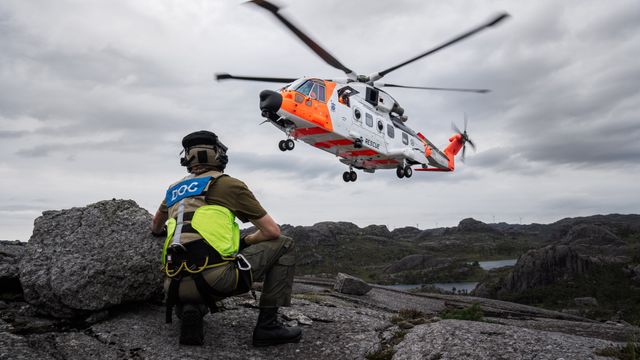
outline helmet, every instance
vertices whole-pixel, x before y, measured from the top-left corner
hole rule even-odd
[[[202,130],[188,134],[182,140],[182,145],[184,149],[184,156],[180,160],[180,164],[187,167],[188,171],[191,171],[192,167],[196,165],[204,165],[212,167],[222,171],[225,169],[228,159],[226,153],[227,147],[220,142],[216,134],[209,131]]]

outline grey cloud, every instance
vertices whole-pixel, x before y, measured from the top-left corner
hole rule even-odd
[[[0,139],[4,138],[7,139],[13,139],[23,137],[30,133],[27,131],[18,131],[4,130],[0,130]]]

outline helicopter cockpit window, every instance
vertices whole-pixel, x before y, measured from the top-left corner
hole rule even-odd
[[[373,116],[371,114],[367,113],[366,112],[365,117],[366,125],[370,127],[373,127]]]
[[[408,136],[407,134],[403,132],[402,135],[402,140],[403,144],[408,145]]]
[[[394,138],[394,128],[391,124],[387,124],[387,134],[389,138]]]
[[[315,83],[313,88],[309,94],[309,97],[320,101],[325,102],[325,88],[322,84]]]
[[[314,82],[312,81],[307,81],[304,83],[296,89],[296,91],[306,96],[309,96],[312,89],[314,85]]]

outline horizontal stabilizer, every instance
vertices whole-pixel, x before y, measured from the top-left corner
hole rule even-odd
[[[435,168],[416,168],[413,170],[418,171],[424,171],[441,172],[449,172],[453,171],[449,169]]]

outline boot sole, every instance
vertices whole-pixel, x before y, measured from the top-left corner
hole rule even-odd
[[[302,333],[297,336],[298,337],[286,339],[282,339],[260,340],[253,340],[253,346],[258,347],[263,347],[282,344],[289,343],[298,343],[302,337]]]
[[[201,315],[198,310],[193,308],[189,309],[188,308],[183,311],[181,325],[180,344],[185,345],[202,345],[204,340],[203,331],[203,320]]]

